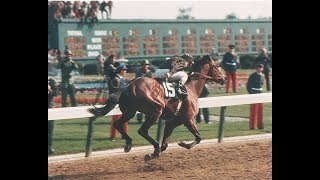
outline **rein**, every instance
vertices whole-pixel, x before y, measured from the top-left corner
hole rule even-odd
[[[213,80],[213,77],[208,76],[198,72],[195,72],[191,73],[191,77],[192,76],[195,74],[202,76],[201,78],[196,78],[199,79],[203,79],[207,80],[205,79]]]

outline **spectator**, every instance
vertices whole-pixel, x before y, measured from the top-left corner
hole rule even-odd
[[[256,72],[252,73],[249,77],[246,88],[247,88],[248,93],[251,94],[262,93],[263,91],[263,75],[262,70],[263,72],[264,67],[262,64],[258,64],[257,66],[256,64]],[[259,103],[255,104],[251,104],[250,107],[250,115],[249,126],[250,130],[252,130],[256,128],[258,125],[258,129],[262,129],[264,128],[263,119],[263,103]]]
[[[216,48],[214,46],[212,49],[212,53],[211,51],[210,55],[214,62],[215,61],[217,64],[219,59],[219,54],[220,53],[216,52]]]
[[[101,15],[101,19],[110,19],[112,11],[113,3],[112,1],[107,1],[109,2],[103,1],[100,5],[99,1],[90,1],[89,5],[86,1],[79,2],[81,1],[48,1],[48,21],[50,25],[53,21],[57,23],[61,23],[63,18],[66,19],[80,19],[80,22],[84,23],[86,22],[87,24],[87,19],[89,19],[91,23],[92,22],[98,22],[98,12],[100,9]],[[105,8],[108,7],[108,10]]]
[[[54,79],[50,78],[48,81],[48,109],[50,108],[54,108],[54,100],[53,102],[54,96],[57,96],[57,90],[56,83]],[[52,154],[54,153],[54,149],[52,147],[53,130],[54,128],[54,121],[50,120],[52,121],[48,121],[48,154]]]
[[[148,77],[152,78],[153,76],[151,70],[149,70],[149,66],[150,64],[148,60],[145,60],[141,62],[141,66],[136,72],[136,78],[139,77]],[[137,112],[137,119],[138,123],[142,123],[143,115],[143,114],[139,112],[138,114]]]
[[[98,73],[97,71],[98,75],[99,75],[103,76],[104,74],[104,64],[106,60],[106,59],[102,53],[101,51],[97,57],[96,56],[97,65],[97,69]]]
[[[90,20],[90,23],[97,23],[98,21],[97,14],[98,12],[96,11],[98,10],[92,7],[91,6],[88,10],[87,14],[87,18]]]
[[[80,8],[80,1],[75,1],[74,0],[72,9],[74,16],[74,18],[80,19],[79,12],[78,11]]]
[[[113,1],[109,1],[107,2],[108,10],[109,13],[107,19],[110,19],[111,17],[113,5]]]
[[[116,62],[115,63],[116,58],[115,55],[110,55],[104,63],[104,72],[108,86],[109,87],[111,86],[110,82],[115,76],[116,78],[117,73],[114,71],[116,71],[116,67],[120,64]],[[110,93],[110,88],[109,91]]]
[[[229,45],[228,48],[228,52],[226,52],[221,63],[222,67],[225,71],[227,76],[226,91],[226,93],[229,93],[230,86],[230,82],[232,79],[233,87],[233,92],[236,93],[237,91],[237,76],[236,72],[237,70],[237,66],[238,62],[237,61],[237,57],[235,53],[235,45]]]
[[[65,18],[74,18],[74,15],[72,11],[72,5],[70,1],[66,2],[64,2],[64,5],[61,11],[62,17]]]
[[[152,78],[153,76],[152,72],[149,68],[150,65],[149,60],[145,59],[147,60],[143,60],[140,64],[141,66],[136,72],[136,77],[148,77]]]
[[[68,94],[69,94],[71,102],[71,106],[74,107],[78,106],[77,105],[75,97],[75,89],[73,83],[71,79],[71,72],[74,70],[78,69],[78,67],[76,63],[71,59],[72,53],[70,50],[66,50],[65,52],[65,56],[62,62],[61,60],[58,64],[58,68],[61,69],[61,73],[62,77],[61,82],[61,93],[62,99],[61,97],[62,103],[62,107],[67,107],[67,98]]]
[[[202,109],[203,114],[205,123],[209,124],[213,124],[209,121],[209,108],[204,108],[199,108],[199,112],[196,117],[196,121],[197,123],[201,123],[202,122],[201,117],[201,109]],[[205,85],[200,95],[200,98],[205,97],[207,97],[210,93],[207,87],[207,85]]]
[[[123,78],[125,77],[127,72],[127,68],[125,64],[120,64],[116,69],[116,75],[111,81],[111,86],[109,87],[110,97],[112,97],[112,98],[107,100],[109,101],[109,100],[118,102],[119,97],[121,93],[122,89],[126,84],[128,82]],[[115,139],[117,131],[113,126],[116,121],[122,117],[122,113],[121,115],[115,115],[112,117],[112,121],[110,139],[111,141],[115,141]],[[125,132],[128,133],[128,122],[125,122],[123,126]]]
[[[115,63],[116,57],[115,55],[110,55],[107,59],[104,64],[104,71],[106,78],[111,79],[113,79],[116,75],[115,70],[116,72],[116,67],[119,65],[116,61]]]
[[[263,64],[264,66],[263,74],[264,74],[266,82],[266,87],[268,92],[269,91],[271,90],[270,83],[270,78],[269,74],[270,72],[270,68],[272,68],[272,61],[270,57],[269,59],[266,48],[262,48],[260,51],[260,53],[256,59],[256,64]]]
[[[53,22],[60,23],[61,23],[63,18],[60,10],[56,10],[54,15],[54,19],[55,21]]]
[[[54,63],[55,56],[54,58],[53,49],[48,49],[48,62],[52,63],[53,61]]]
[[[103,20],[104,18],[104,11],[106,14],[106,18],[105,19],[109,18],[108,17],[108,10],[107,12],[106,8],[108,5],[104,0],[100,5],[101,16]]]
[[[82,7],[78,9],[77,15],[79,18],[81,23],[85,23],[86,21],[86,13],[84,11],[85,8],[82,8]]]
[[[80,6],[80,9],[78,9],[78,13],[80,17],[80,22],[85,23],[87,22],[88,14],[88,6],[87,2],[83,1]]]
[[[57,57],[56,58],[57,62],[59,62],[63,61],[63,58],[61,50],[57,50]],[[56,63],[56,62],[55,61],[55,63]]]

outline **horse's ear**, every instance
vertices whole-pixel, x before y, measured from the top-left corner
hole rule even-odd
[[[210,63],[212,60],[210,56],[211,55],[205,55],[204,54],[203,59],[205,63]]]

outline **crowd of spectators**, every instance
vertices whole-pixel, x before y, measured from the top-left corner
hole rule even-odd
[[[48,19],[52,19],[56,22],[62,22],[62,19],[80,19],[81,21],[85,21],[89,20],[94,22],[96,21],[97,23],[98,19],[106,19],[110,18],[112,7],[112,1],[101,1],[103,2],[95,1],[48,1]],[[101,15],[99,17],[99,11]]]
[[[57,63],[59,61],[58,58],[61,58],[61,51],[57,49],[55,49],[49,48],[48,51],[48,62],[53,63]]]

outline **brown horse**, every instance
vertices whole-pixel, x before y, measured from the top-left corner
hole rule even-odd
[[[174,128],[182,124],[187,127],[190,132],[195,136],[195,141],[189,144],[183,143],[179,143],[179,145],[189,149],[201,141],[201,137],[194,121],[194,119],[198,112],[198,98],[204,86],[207,81],[212,81],[220,83],[222,85],[226,83],[226,77],[222,72],[220,67],[211,59],[209,55],[205,55],[203,58],[196,62],[193,66],[194,71],[185,85],[188,95],[186,99],[182,101],[180,111],[174,116],[179,101],[167,99],[164,96],[164,87],[155,79],[146,77],[138,78],[131,82],[126,92],[122,93],[119,99],[119,107],[123,115],[119,120],[115,122],[114,127],[121,133],[122,137],[126,140],[126,144],[124,148],[124,152],[130,152],[132,145],[132,140],[124,130],[123,128],[123,124],[133,118],[138,110],[139,111],[145,114],[145,120],[141,127],[139,128],[138,133],[152,144],[155,149],[152,155],[146,155],[145,160],[148,160],[159,157],[161,151],[164,151],[168,145],[168,140]],[[165,130],[162,145],[151,137],[148,134],[150,127],[156,123],[159,118],[166,120]]]

